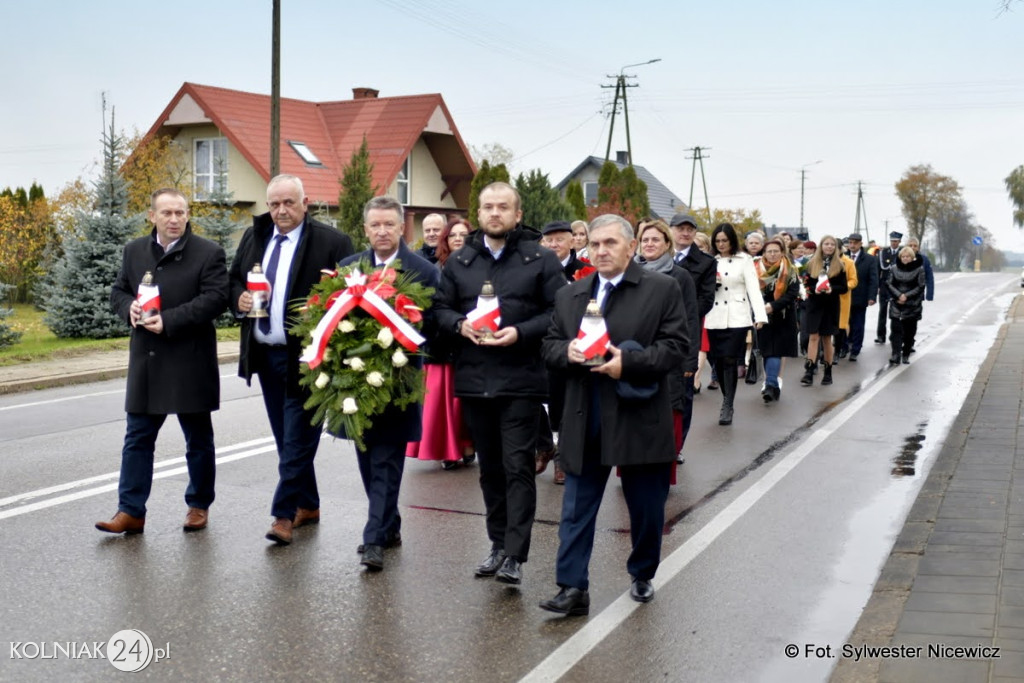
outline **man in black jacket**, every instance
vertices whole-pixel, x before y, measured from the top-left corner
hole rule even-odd
[[[867,308],[875,304],[879,288],[879,271],[876,259],[865,251],[862,247],[863,241],[862,235],[858,233],[849,235],[849,258],[854,261],[857,272],[858,283],[851,293],[850,332],[847,339],[849,346],[849,360],[855,363],[862,348],[865,330]]]
[[[438,260],[436,252],[440,236],[446,225],[446,221],[444,216],[438,213],[431,213],[424,217],[422,222],[423,242],[423,246],[415,253],[428,261],[432,264],[436,264]]]
[[[522,564],[527,561],[536,503],[535,450],[539,412],[548,392],[547,377],[540,355],[540,344],[549,322],[556,291],[567,283],[555,253],[540,246],[536,231],[519,225],[522,214],[518,192],[505,182],[487,185],[480,193],[478,219],[480,227],[446,263],[434,305],[440,331],[458,335],[455,366],[454,393],[462,399],[465,419],[479,456],[481,487],[486,507],[487,530],[492,546],[489,556],[476,568],[476,576],[495,577],[503,583],[520,584]],[[500,318],[497,329],[489,335],[471,323],[468,316],[477,306],[484,282],[490,282],[498,299]]]
[[[176,414],[186,441],[186,458],[190,481],[184,495],[188,509],[183,529],[193,532],[207,527],[209,506],[214,501],[215,453],[211,412],[219,408],[219,373],[214,322],[227,306],[227,273],[224,250],[215,243],[192,234],[186,198],[177,190],[164,188],[152,193],[149,219],[155,227],[151,235],[133,240],[124,249],[120,272],[109,297],[115,312],[132,327],[126,397],[127,428],[123,449],[118,494],[118,511],[110,521],[96,523],[96,528],[109,533],[143,533],[147,502],[152,486],[155,440],[168,414]],[[153,314],[144,315],[137,293],[147,271],[159,289],[159,306]]]
[[[279,482],[270,508],[274,521],[265,538],[283,546],[291,543],[293,528],[320,521],[319,498],[314,465],[322,428],[312,424],[313,411],[303,408],[310,393],[299,386],[299,361],[303,340],[289,333],[286,323],[288,301],[307,298],[311,289],[321,278],[321,269],[334,269],[340,261],[354,252],[349,236],[311,219],[307,212],[308,201],[301,181],[297,176],[281,175],[271,179],[267,189],[268,213],[255,217],[253,225],[241,238],[230,272],[230,301],[236,315],[242,318],[239,375],[250,384],[253,373],[259,377],[265,406],[277,447],[279,462]],[[252,308],[252,295],[246,290],[247,275],[254,264],[260,264],[271,286],[269,317],[256,319],[244,317]]]
[[[384,565],[383,549],[401,544],[401,520],[397,505],[404,468],[406,445],[421,438],[421,403],[416,403],[401,409],[391,406],[382,414],[374,418],[374,424],[364,435],[366,450],[356,448],[359,471],[368,500],[368,517],[363,532],[363,542],[357,550],[363,553],[360,563],[370,571],[380,571]],[[401,272],[425,287],[436,288],[440,271],[429,262],[411,251],[402,239],[404,224],[404,208],[393,197],[381,196],[370,200],[364,208],[364,228],[371,248],[347,258],[339,265],[346,266],[359,261],[368,261],[374,269],[400,260]],[[424,315],[424,334],[429,335],[432,313],[428,308]],[[418,366],[420,358],[414,358]]]
[[[599,508],[612,467],[621,467],[622,489],[629,512],[632,549],[626,567],[632,578],[630,597],[639,602],[648,602],[654,597],[653,578],[659,565],[665,506],[675,452],[671,404],[666,376],[684,363],[690,343],[685,307],[679,284],[669,276],[645,270],[631,258],[636,244],[630,224],[617,215],[602,215],[590,224],[588,252],[597,271],[559,292],[550,328],[543,342],[543,357],[550,368],[566,374],[565,412],[561,435],[561,453],[567,474],[559,532],[556,581],[561,590],[556,596],[539,604],[545,610],[577,617],[589,613],[589,566]],[[593,298],[601,306],[610,342],[603,365],[588,368],[577,336],[588,302]]]

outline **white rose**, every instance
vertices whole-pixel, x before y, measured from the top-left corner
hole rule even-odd
[[[330,381],[330,376],[323,372],[321,372],[315,381],[315,386],[320,389],[323,389]]]
[[[355,399],[351,397],[348,397],[343,400],[342,407],[342,413],[349,415],[354,414],[358,411],[357,405]]]
[[[382,327],[377,336],[377,340],[382,348],[389,348],[395,339],[389,327]]]
[[[355,371],[363,371],[365,368],[365,364],[360,357],[353,357],[343,362],[348,365]]]
[[[381,387],[384,382],[384,377],[380,372],[374,371],[369,373],[366,377],[367,383],[374,387]]]
[[[342,320],[339,324],[337,329],[343,333],[351,333],[356,329],[354,324],[348,320]]]
[[[409,358],[399,349],[393,354],[392,359],[393,366],[399,368],[407,365]]]

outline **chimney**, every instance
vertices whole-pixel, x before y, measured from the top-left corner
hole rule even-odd
[[[616,162],[623,165],[628,165],[629,163],[628,155],[627,151],[621,150],[616,152]]]
[[[363,87],[353,88],[353,100],[366,99],[373,99],[377,98],[379,94],[379,90]]]

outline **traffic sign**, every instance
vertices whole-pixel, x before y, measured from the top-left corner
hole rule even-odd
[[[980,236],[976,236],[972,238],[972,243],[976,246],[981,246],[983,243],[983,238]]]

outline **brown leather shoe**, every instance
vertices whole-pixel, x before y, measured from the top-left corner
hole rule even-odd
[[[186,532],[196,531],[205,529],[208,523],[208,510],[193,507],[189,507],[184,521],[183,528]]]
[[[565,485],[565,473],[557,460],[554,467],[554,483],[557,485]]]
[[[273,541],[279,545],[287,545],[291,543],[292,539],[292,535],[293,523],[291,519],[285,518],[276,518],[265,537],[269,540]]]
[[[301,508],[297,508],[293,523],[293,530],[304,525],[314,524],[318,524],[320,520],[320,509],[311,510]]]
[[[145,518],[134,517],[119,510],[110,521],[95,523],[95,527],[101,531],[118,534],[122,533],[127,534],[140,534],[144,532]]]
[[[556,450],[550,450],[546,451],[537,451],[535,457],[536,459],[535,474],[539,475],[545,471],[549,463],[556,455]]]

